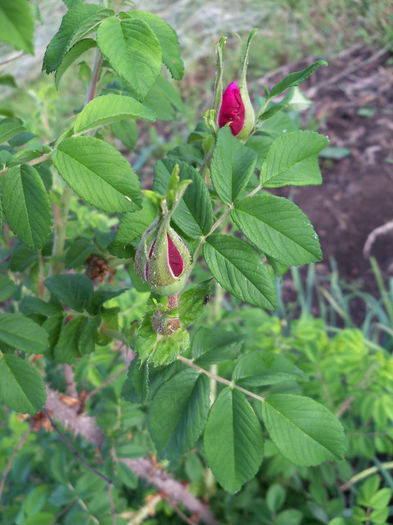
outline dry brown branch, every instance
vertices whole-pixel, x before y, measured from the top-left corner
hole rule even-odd
[[[369,234],[364,245],[363,250],[363,254],[366,259],[370,257],[371,250],[374,243],[379,236],[388,233],[393,230],[393,221],[390,221],[372,230]]]
[[[32,430],[32,426],[29,427],[29,428],[22,436],[11,455],[5,468],[0,482],[0,503],[1,501],[2,495],[7,475],[11,468],[14,460],[17,453],[23,445],[25,441],[31,432]]]
[[[168,494],[169,498],[173,501],[183,506],[194,515],[198,516],[199,520],[209,525],[217,525],[218,523],[208,506],[205,505],[189,492],[186,487],[161,468],[153,464],[149,458],[127,459],[122,459],[116,460],[122,462],[134,471],[138,476],[143,478],[156,487],[164,494]],[[55,418],[65,427],[71,430],[76,434],[82,436],[89,442],[100,448],[104,439],[104,435],[102,431],[98,426],[94,418],[86,415],[78,415],[75,409],[68,406],[61,402],[59,394],[47,387],[47,395],[46,410],[52,411]]]

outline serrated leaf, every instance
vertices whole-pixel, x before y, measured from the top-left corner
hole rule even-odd
[[[5,216],[9,225],[16,235],[27,245],[34,250],[40,249],[45,243],[50,233],[52,221],[52,211],[47,192],[41,178],[36,170],[32,166],[22,165],[10,169],[3,177],[3,184],[2,205]]]
[[[312,131],[296,131],[282,135],[277,138],[272,144],[263,163],[260,175],[261,182],[264,186],[273,188],[280,187],[287,185],[295,185],[299,186],[308,185],[316,185],[321,184],[322,179],[318,163],[318,154],[329,144],[329,140],[324,136]]]
[[[5,118],[0,121],[0,143],[7,141],[12,137],[24,131],[26,129],[20,124],[22,123],[18,120]]]
[[[95,349],[95,339],[97,334],[97,330],[100,324],[101,319],[98,315],[94,317],[85,317],[80,327],[78,340],[77,347],[79,355],[83,356],[90,353],[93,353]]]
[[[131,97],[113,94],[98,97],[90,101],[79,114],[75,122],[74,128],[75,132],[80,133],[105,125],[127,118],[134,119],[142,119],[151,121],[155,121],[155,114],[136,100]]]
[[[251,406],[244,395],[237,391],[226,388],[221,391],[210,412],[204,435],[204,445],[208,463],[218,481],[226,491],[233,493],[240,489],[243,484],[254,477],[258,470],[263,458],[263,436],[260,424]]]
[[[0,314],[0,340],[9,345],[24,352],[38,354],[43,353],[48,347],[48,339],[46,331],[40,326],[29,318],[17,313],[11,314]]]
[[[193,334],[191,347],[192,351],[192,355],[196,364],[203,367],[222,362],[235,359],[240,351],[245,338],[244,334],[226,330],[215,327],[216,328],[201,328]]]
[[[180,49],[177,34],[170,25],[158,16],[152,13],[144,11],[133,10],[129,13],[131,17],[141,20],[147,24],[156,36],[160,44],[162,52],[162,60],[171,73],[172,77],[176,80],[180,80],[183,76],[184,72],[184,65],[180,53]]]
[[[60,65],[57,67],[55,75],[55,82],[56,88],[58,88],[62,77],[66,71],[71,65],[75,61],[85,52],[93,47],[96,47],[96,41],[93,39],[83,39],[78,42],[70,48],[61,61]]]
[[[253,351],[241,356],[234,369],[232,379],[235,383],[247,388],[275,384],[286,380],[303,379],[308,379],[304,372],[282,356],[262,349]]]
[[[285,198],[267,194],[251,196],[237,202],[234,209],[231,213],[231,217],[242,233],[264,253],[273,257],[281,263],[289,266],[306,264],[321,260],[322,255],[318,237],[307,217],[294,203]]]
[[[179,298],[179,305],[175,314],[179,316],[182,327],[188,327],[202,315],[204,306],[209,299],[209,295],[213,294],[214,287],[211,279],[198,283],[198,284],[182,292]]]
[[[101,52],[108,60],[115,71],[129,83],[129,87],[135,94],[137,98],[143,100],[155,82],[161,70],[162,56],[160,44],[157,38],[148,25],[141,20],[135,19],[126,19],[122,20],[112,17],[102,22],[97,32],[97,42]]]
[[[57,315],[62,311],[60,307],[56,305],[46,302],[34,296],[25,296],[22,300],[19,307],[20,311],[25,315],[39,314],[45,316]]]
[[[206,422],[210,406],[209,397],[210,389],[208,377],[201,374],[196,370],[189,368],[177,374],[162,386],[155,395],[149,411],[149,425],[150,433],[160,455],[174,460],[192,447],[202,432]]]
[[[326,460],[343,459],[345,444],[344,432],[341,423],[326,407],[307,397],[285,394],[274,394],[267,397],[262,405],[262,417],[271,438],[283,455],[297,465],[308,466],[318,465]]]
[[[46,395],[45,385],[42,377],[34,367],[24,360],[13,354],[4,354],[0,359],[0,398],[4,404],[13,410],[20,412],[32,414],[36,413],[45,405]]]
[[[176,209],[173,216],[173,220],[184,233],[192,238],[198,238],[209,233],[214,221],[213,211],[208,189],[200,174],[191,166],[183,162],[170,159],[165,159],[161,161],[158,161],[155,167],[155,173],[153,189],[163,195],[167,194],[169,181],[173,170],[176,164],[179,166],[180,170],[179,176],[181,181],[186,180],[192,180],[192,182],[187,188],[180,203]]]
[[[2,0],[0,7],[0,40],[19,50],[21,50],[34,56],[34,21],[30,3],[26,0]]]
[[[210,173],[213,185],[220,199],[226,204],[230,204],[236,199],[240,192],[246,185],[256,166],[257,158],[254,152],[243,144],[233,136],[229,127],[224,127],[219,130],[216,146],[213,153],[210,168]]]
[[[253,305],[273,310],[277,307],[277,300],[274,282],[274,275],[272,269],[262,262],[262,258],[254,248],[246,242],[238,238],[219,234],[215,234],[208,237],[203,248],[203,255],[210,271],[222,287],[241,300]]]
[[[113,133],[123,144],[125,146],[132,150],[135,146],[137,142],[139,132],[138,127],[135,121],[131,120],[122,120],[116,122],[112,124],[111,128]]]
[[[43,69],[49,74],[57,69],[68,50],[91,32],[97,28],[101,21],[113,14],[113,11],[93,4],[83,4],[79,3],[70,7],[69,11],[64,15],[59,29],[50,42],[46,50],[43,63]]]
[[[86,275],[76,274],[65,274],[61,275],[55,275],[50,277],[45,280],[45,285],[52,294],[74,310],[81,312],[89,307],[93,294],[93,285],[90,279]]]
[[[149,393],[149,365],[146,361],[142,364],[136,357],[131,363],[128,370],[127,377],[123,385],[122,394],[123,399],[131,403],[145,403]]]
[[[140,185],[137,175],[127,160],[110,144],[92,137],[72,137],[61,142],[53,155],[53,161],[60,174],[70,187],[87,202],[105,211],[112,212],[119,212],[126,211],[132,208],[130,200],[139,206],[141,201]]]
[[[318,60],[306,68],[300,71],[291,73],[285,78],[273,87],[269,95],[271,98],[278,95],[290,87],[296,86],[305,80],[318,68],[323,65],[327,66],[329,64],[324,60]]]
[[[72,319],[71,319],[62,326],[59,338],[54,349],[54,357],[57,362],[64,363],[72,363],[74,359],[80,356],[78,344],[81,328],[86,318],[82,316],[78,316]]]
[[[160,75],[142,103],[153,112],[159,121],[167,121],[176,119],[177,111],[184,112],[184,105],[178,93],[171,82],[161,75]]]
[[[135,211],[126,213],[121,217],[115,238],[112,244],[119,245],[124,250],[126,250],[128,244],[136,248],[140,237],[145,230],[153,223],[157,215],[157,208],[151,200],[144,196],[142,203],[142,209]],[[124,255],[127,256],[126,252]]]
[[[10,279],[5,275],[0,274],[0,302],[6,301],[8,299],[13,296],[17,288],[15,282]]]

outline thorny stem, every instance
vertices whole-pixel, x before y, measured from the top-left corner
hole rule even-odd
[[[178,355],[177,359],[184,363],[186,365],[193,368],[206,375],[210,378],[220,383],[224,384],[232,389],[235,389],[243,393],[248,396],[261,402],[265,402],[265,398],[254,393],[237,385],[232,381],[230,381],[207,370],[197,365],[190,359],[186,358],[182,355]]]

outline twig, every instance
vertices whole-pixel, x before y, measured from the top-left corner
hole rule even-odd
[[[122,458],[117,460],[122,462],[134,471],[136,475],[143,478],[164,493],[170,494],[174,501],[182,505],[201,520],[208,525],[217,525],[217,522],[209,507],[204,504],[188,491],[182,484],[162,469],[153,464],[151,460],[147,458],[127,459]],[[69,407],[60,401],[59,395],[54,391],[47,387],[47,397],[46,410],[51,410],[56,416],[57,420],[61,422],[63,426],[73,430],[77,434],[82,435],[85,439],[99,448],[101,448],[104,439],[104,435],[96,423],[94,418],[84,415],[77,415],[76,410]]]
[[[128,370],[129,366],[128,364],[127,364],[119,370],[112,375],[110,376],[97,387],[87,394],[85,398],[85,402],[87,403],[87,402],[91,397],[95,396],[98,392],[104,388],[118,377],[123,373]]]
[[[352,485],[365,478],[373,474],[378,472],[380,470],[379,467],[374,466],[376,467],[371,467],[359,473],[354,476],[347,482],[339,487],[340,491],[345,491],[349,489]],[[389,462],[383,463],[381,463],[381,466],[386,469],[393,469],[393,461]]]
[[[92,72],[92,79],[87,93],[85,98],[84,105],[86,105],[95,97],[97,88],[97,84],[100,70],[103,58],[98,48],[96,48],[94,58]]]
[[[107,483],[107,487],[109,500],[111,509],[112,520],[112,524],[115,525],[116,525],[116,511],[113,498],[112,485],[112,483]]]
[[[132,514],[132,518],[126,525],[140,525],[145,519],[151,515],[154,515],[155,511],[155,507],[161,502],[163,498],[159,492],[147,500],[146,504],[142,507],[135,513]],[[121,517],[126,519],[131,516],[129,512],[120,514],[120,518]]]
[[[63,367],[66,384],[66,388],[67,394],[71,397],[75,399],[78,399],[78,393],[77,393],[73,370],[69,364],[64,364]]]
[[[102,479],[108,484],[112,484],[113,482],[112,480],[97,470],[84,459],[68,440],[58,427],[51,417],[46,409],[44,407],[43,411],[46,416],[57,433],[67,447],[77,459],[91,471],[96,475]]]
[[[364,245],[363,250],[363,255],[365,258],[369,258],[372,247],[377,238],[381,235],[388,233],[393,230],[393,221],[390,221],[372,230],[369,234]]]
[[[8,461],[3,473],[0,483],[0,503],[1,501],[2,495],[6,478],[8,473],[10,470],[13,462],[17,453],[23,445],[25,441],[31,432],[32,430],[32,426],[30,426],[28,430],[22,435],[18,443],[12,453]]]
[[[191,360],[181,355],[177,355],[177,359],[181,361],[188,366],[194,368],[200,372],[206,375],[210,378],[231,388],[239,391],[250,397],[251,397],[261,402],[265,402],[265,398],[254,393],[220,376],[216,375],[205,369],[198,366]]]
[[[183,521],[189,525],[195,525],[195,521],[189,518],[183,513],[175,503],[174,502],[171,506],[175,512]]]
[[[362,68],[377,60],[386,53],[390,50],[386,47],[381,49],[370,57],[362,62],[358,62],[352,63],[349,67],[337,74],[324,81],[319,83],[305,91],[305,92],[309,98],[313,98],[321,87],[324,88],[329,85],[336,84],[340,79],[344,78],[353,72]]]
[[[42,155],[25,163],[31,166],[42,163],[50,158],[52,154],[52,152],[50,152]],[[0,171],[0,175],[2,175],[8,172],[8,171],[12,168],[8,167],[1,170]]]
[[[20,58],[24,55],[23,51],[22,53],[12,56],[7,59],[3,60],[5,61],[0,62],[0,67],[7,64]]]
[[[58,518],[59,518],[74,506],[77,501],[78,500],[74,500],[61,510],[49,523],[49,525],[56,525],[57,522],[58,524]]]

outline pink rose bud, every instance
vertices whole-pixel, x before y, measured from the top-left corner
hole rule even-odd
[[[245,107],[241,97],[240,90],[236,82],[231,82],[224,92],[219,113],[218,122],[220,128],[229,123],[232,134],[235,136],[239,134],[243,128],[245,119]]]
[[[190,265],[190,255],[187,247],[181,238],[170,226],[170,216],[168,215],[158,219],[147,229],[143,235],[135,256],[135,269],[140,278],[149,284],[153,291],[161,295],[171,295],[178,292],[184,287],[187,276],[187,272]]]

